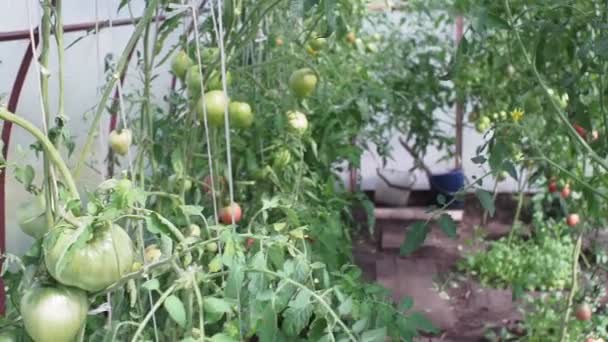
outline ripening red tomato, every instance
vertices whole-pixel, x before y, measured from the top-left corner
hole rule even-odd
[[[234,218],[234,224],[237,224],[241,220],[242,216],[242,211],[240,205],[237,203],[232,203],[231,205],[221,208],[219,214],[220,222],[224,224],[233,224],[233,216]]]
[[[575,123],[573,126],[576,131],[582,138],[586,138],[586,129],[579,125]]]
[[[253,238],[248,238],[246,241],[246,248],[248,249],[252,247],[255,243],[255,239]]]
[[[599,138],[599,132],[597,130],[593,130],[591,135],[592,137],[592,141],[597,141]]]
[[[588,321],[591,319],[592,313],[591,308],[588,304],[584,303],[577,306],[575,313],[576,318],[581,321]]]
[[[569,214],[567,217],[566,221],[568,226],[573,227],[574,227],[579,224],[580,220],[580,218],[578,214]]]
[[[564,200],[565,199],[569,198],[571,191],[570,187],[567,183],[562,190],[561,192],[561,196]]]
[[[356,34],[353,32],[349,32],[346,37],[346,41],[350,44],[354,44],[356,40]]]
[[[552,180],[551,180],[548,185],[548,190],[550,193],[554,193],[557,192],[558,188],[556,181]]]

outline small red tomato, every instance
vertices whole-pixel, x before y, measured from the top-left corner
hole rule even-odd
[[[591,309],[589,305],[585,303],[584,303],[577,306],[575,313],[576,318],[581,321],[588,321],[591,319],[592,313]]]
[[[276,46],[282,46],[284,43],[284,41],[280,38],[276,38],[275,41]]]
[[[248,249],[252,247],[255,243],[255,239],[253,238],[248,238],[246,241],[246,248]]]
[[[592,139],[592,141],[597,141],[599,138],[599,132],[597,130],[593,130],[591,135]]]
[[[581,126],[577,124],[573,124],[573,126],[576,131],[582,138],[586,138],[586,129]]]
[[[562,190],[561,192],[561,196],[564,200],[565,199],[569,198],[571,191],[570,187],[567,183]]]
[[[574,227],[579,224],[580,220],[580,218],[578,214],[570,214],[569,216],[568,214],[566,221],[568,226],[573,227]]]
[[[548,185],[548,190],[550,193],[554,193],[557,192],[558,188],[556,181],[552,180],[551,180]]]
[[[232,203],[231,205],[221,208],[219,214],[220,218],[220,222],[224,224],[232,224],[234,219],[234,224],[237,224],[241,220],[242,216],[242,211],[240,205],[237,203]]]

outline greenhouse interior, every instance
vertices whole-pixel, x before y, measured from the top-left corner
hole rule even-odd
[[[516,341],[545,342],[605,342],[608,335],[608,219],[608,78],[608,2],[593,0],[1,0],[0,9],[0,342],[239,342],[377,342],[394,341],[437,342]]]

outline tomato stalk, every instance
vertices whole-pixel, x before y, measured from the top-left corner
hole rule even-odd
[[[44,133],[48,135],[48,131],[50,124],[50,114],[49,96],[48,92],[49,88],[49,79],[50,75],[48,71],[50,43],[51,23],[50,18],[52,5],[51,0],[47,0],[42,5],[43,9],[43,13],[41,25],[41,31],[42,35],[41,44],[40,65],[41,69],[39,74],[42,105],[42,113]],[[47,226],[51,227],[54,226],[53,210],[56,200],[55,194],[56,183],[53,178],[51,166],[46,152],[43,156],[45,192],[46,206],[45,213]]]
[[[150,310],[151,311],[147,314],[139,325],[136,331],[131,340],[131,342],[137,341],[139,336],[143,331],[149,320],[153,317],[155,313],[169,296],[176,290],[177,286],[178,285],[174,284],[167,289],[155,303]]]
[[[565,310],[562,322],[562,328],[560,336],[560,342],[565,342],[567,339],[568,321],[574,302],[574,297],[578,287],[577,283],[578,279],[577,271],[578,273],[578,260],[581,253],[582,240],[583,234],[579,233],[575,247],[573,252],[572,269],[572,276],[571,280],[572,284],[570,290],[568,298],[566,310]]]
[[[10,112],[5,108],[0,108],[0,119],[11,122],[21,127],[27,131],[40,142],[47,153],[51,162],[55,165],[61,174],[71,195],[75,199],[80,199],[79,193],[73,178],[67,166],[61,157],[60,152],[55,147],[45,134],[38,129],[30,122]]]
[[[86,159],[93,144],[98,127],[105,109],[105,105],[111,94],[114,86],[120,77],[119,75],[123,72],[127,65],[129,53],[134,47],[146,27],[151,21],[159,0],[150,0],[141,19],[137,24],[134,31],[129,40],[126,47],[123,51],[116,68],[116,73],[109,80],[106,84],[88,132],[86,141],[81,151],[74,169],[74,177],[77,178],[79,177],[85,164]]]

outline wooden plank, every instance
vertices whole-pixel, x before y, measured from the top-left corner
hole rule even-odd
[[[427,207],[413,207],[391,208],[385,208],[377,207],[374,212],[376,219],[405,220],[430,220],[432,217],[432,213],[427,211]],[[449,210],[443,211],[447,214],[451,216],[454,220],[458,222],[462,221],[464,211],[461,208],[456,210]]]

